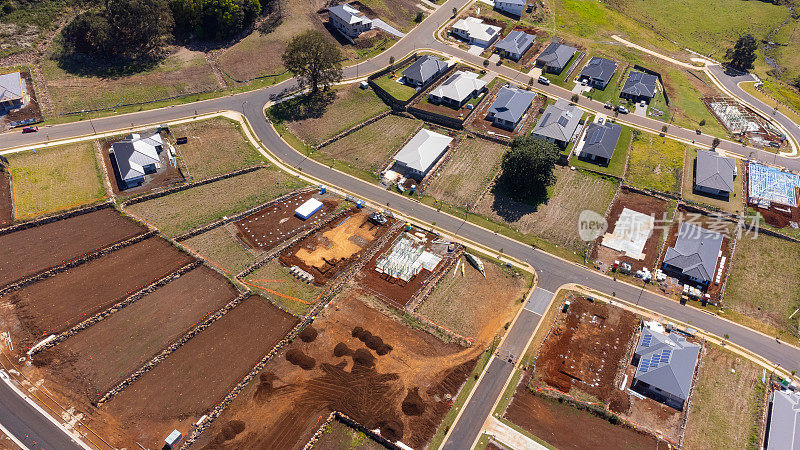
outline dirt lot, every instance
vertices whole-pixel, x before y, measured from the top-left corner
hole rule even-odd
[[[238,295],[238,291],[223,277],[207,267],[202,266],[195,269],[47,351],[35,356],[35,364],[48,367],[57,374],[57,378],[69,382],[73,390],[97,401],[102,395],[192,328]]]
[[[296,265],[314,276],[314,283],[322,285],[334,277],[351,263],[377,239],[388,231],[391,222],[381,226],[372,223],[367,212],[354,209],[351,212],[334,220],[323,228],[302,240],[280,256],[280,261],[285,265],[290,267]]]
[[[606,217],[608,224],[608,233],[613,232],[620,215],[625,208],[644,214],[649,215],[655,218],[655,226],[652,233],[646,242],[643,252],[645,256],[643,260],[639,260],[626,256],[621,252],[602,245],[603,236],[597,237],[593,249],[590,255],[591,259],[602,262],[605,270],[617,260],[628,262],[632,265],[634,271],[639,270],[644,267],[653,270],[660,255],[661,244],[664,238],[667,214],[670,207],[669,203],[663,200],[629,191],[623,188],[620,192]]]
[[[106,208],[97,211],[53,222],[0,236],[0,285],[4,285],[13,281],[29,276],[108,246],[128,239],[147,230],[143,226],[124,217],[113,208]]]
[[[104,166],[114,194],[119,195],[131,196],[144,193],[160,187],[168,186],[172,184],[184,181],[184,177],[179,169],[169,163],[168,152],[166,148],[159,154],[162,167],[157,173],[146,175],[144,183],[140,186],[125,188],[117,164],[116,160],[111,158],[110,150],[113,143],[123,138],[123,136],[113,138],[107,139],[99,143],[100,147],[100,152],[103,158]],[[142,133],[142,135],[148,136],[150,133]]]
[[[10,184],[10,178],[7,172],[0,170],[0,227],[5,225],[13,221],[13,217],[12,198]]]
[[[527,279],[512,269],[504,268],[493,262],[485,261],[486,279],[481,275],[479,271],[470,265],[465,258],[460,258],[463,269],[455,267],[445,275],[429,296],[416,311],[430,320],[464,336],[475,338],[479,342],[489,342],[501,328],[512,319],[522,304],[519,300],[526,294]]]
[[[167,241],[153,237],[20,289],[5,296],[4,300],[13,304],[28,333],[27,339],[37,340],[46,335],[64,331],[84,320],[116,303],[145,286],[191,262],[192,258],[174,247]]]
[[[226,395],[278,341],[299,322],[296,318],[283,312],[259,296],[251,296],[177,350],[166,359],[102,407],[121,419],[132,436],[148,448],[161,448],[165,437],[174,429],[178,429],[186,435],[190,426]]]
[[[582,297],[575,297],[566,314],[559,314],[549,336],[543,343],[537,358],[536,369],[545,383],[567,394],[573,388],[608,402],[616,390],[614,381],[622,360],[626,356],[629,345],[639,321],[634,314],[628,311],[602,303],[590,301]]]
[[[505,418],[537,437],[558,448],[623,448],[627,449],[658,448],[659,444],[655,438],[626,427],[615,425],[586,411],[581,411],[572,406],[535,395],[527,388],[527,375],[517,388],[512,401],[505,414]]]
[[[331,195],[325,196],[315,195],[314,191],[298,194],[271,205],[234,223],[238,230],[237,236],[252,249],[268,250],[301,232],[319,225],[327,219],[337,209],[338,201]],[[305,221],[295,215],[295,209],[313,197],[323,202],[323,208]]]
[[[313,326],[318,334],[313,341],[305,342],[299,339],[267,365],[261,376],[247,387],[202,437],[197,448],[301,448],[318,428],[332,410],[339,410],[371,429],[380,428],[383,436],[393,440],[399,440],[414,448],[423,448],[430,439],[450,406],[450,402],[444,399],[454,397],[474,366],[481,350],[477,347],[466,349],[454,344],[445,344],[429,334],[410,328],[365,305],[364,300],[378,302],[354,290],[346,290],[315,321]],[[224,427],[233,421],[241,421],[244,425],[234,438],[224,431]]]
[[[647,397],[641,399],[629,394],[627,399],[621,396],[617,396],[618,401],[613,402],[609,405],[611,410],[623,417],[674,442],[679,442],[683,429],[685,417],[685,411],[679,411],[664,404]],[[625,371],[628,377],[625,388],[630,389],[637,367],[629,363]],[[638,333],[636,339],[638,340]]]

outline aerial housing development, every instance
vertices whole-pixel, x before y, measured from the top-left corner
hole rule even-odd
[[[207,0],[84,0],[77,9],[72,2],[0,1],[0,444],[1,449],[452,449],[631,448],[800,450],[800,80],[799,1],[585,1],[445,0],[431,1]]]

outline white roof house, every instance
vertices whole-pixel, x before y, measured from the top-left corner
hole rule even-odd
[[[463,71],[457,71],[441,84],[434,89],[429,93],[429,97],[433,97],[439,99],[447,99],[455,103],[462,103],[471,96],[485,88],[486,82],[478,78],[478,73]]]
[[[422,129],[395,155],[394,160],[401,165],[419,174],[426,174],[447,149],[454,138],[425,129]]]
[[[19,101],[25,96],[24,85],[20,72],[13,72],[0,75],[0,103]]]
[[[159,134],[155,134],[151,136],[144,138],[138,134],[134,134],[122,140],[112,144],[113,156],[117,164],[120,176],[124,182],[132,181],[142,177],[154,168],[160,167],[160,161],[159,152],[163,146],[163,142]]]
[[[462,38],[467,40],[471,43],[487,46],[497,38],[499,37],[501,29],[500,27],[487,24],[481,19],[473,17],[469,17],[458,20],[452,27],[453,33]]]

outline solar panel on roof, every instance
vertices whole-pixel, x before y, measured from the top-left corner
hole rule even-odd
[[[645,334],[642,340],[642,346],[644,347],[648,347],[651,345],[652,335],[648,334]]]

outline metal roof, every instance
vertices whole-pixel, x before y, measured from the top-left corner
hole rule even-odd
[[[498,93],[495,100],[490,107],[488,113],[494,113],[494,117],[513,123],[517,123],[530,106],[536,95],[532,92],[516,88],[502,87]]]
[[[401,73],[408,78],[424,83],[447,67],[447,63],[439,58],[431,55],[424,55],[416,60],[416,61]]]
[[[629,74],[621,93],[628,94],[634,96],[642,96],[651,98],[655,96],[657,77],[654,75],[637,71],[631,71]]]
[[[422,129],[395,155],[394,160],[399,162],[410,168],[423,173],[427,172],[435,161],[436,161],[452,142],[453,138],[426,129]]]
[[[580,73],[580,77],[585,77],[590,79],[601,80],[605,85],[609,82],[613,75],[616,69],[617,64],[613,61],[605,58],[595,56],[591,58],[589,62],[583,67]]]
[[[606,123],[602,125],[595,123],[591,123],[587,130],[581,154],[588,154],[605,158],[610,160],[612,158],[615,148],[620,137],[622,128],[617,124]]]
[[[571,105],[561,98],[553,105],[548,106],[545,110],[540,119],[532,131],[532,134],[564,142],[568,142],[577,128],[583,112],[576,105]]]
[[[23,84],[20,72],[13,72],[0,75],[0,102],[11,101],[21,99],[24,95],[23,88]]]
[[[463,30],[470,38],[482,41],[491,41],[497,36],[501,29],[500,27],[491,25],[484,23],[481,19],[473,17],[466,17],[468,18],[459,19],[453,26],[454,29]]]
[[[346,3],[328,8],[329,13],[335,16],[341,20],[349,24],[353,24],[362,22],[365,23],[371,23],[372,21],[355,8]]]
[[[772,406],[770,415],[769,428],[766,443],[766,450],[800,450],[800,393],[796,392],[790,392],[789,391],[774,391],[772,395]]]
[[[123,180],[128,180],[143,176],[146,173],[142,167],[153,164],[158,164],[160,160],[157,147],[163,145],[160,134],[155,134],[144,139],[139,134],[134,134],[122,140],[112,144],[113,153],[120,175]]]
[[[429,95],[442,98],[446,98],[460,102],[462,102],[475,92],[483,89],[486,85],[485,81],[478,79],[478,74],[473,72],[457,71],[441,84],[431,91]]]
[[[712,280],[723,241],[723,236],[719,233],[705,229],[692,223],[683,222],[680,227],[675,245],[667,249],[664,259],[664,263],[680,269],[683,274],[699,280],[708,282]]]
[[[513,30],[504,38],[495,45],[495,48],[508,52],[518,54],[524,53],[535,41],[535,36],[531,35],[519,30]]]
[[[576,48],[556,42],[551,42],[548,46],[537,58],[537,62],[547,65],[545,66],[562,68],[567,64],[577,50]]]
[[[699,355],[700,349],[699,345],[687,342],[685,338],[674,333],[665,334],[645,328],[636,347],[635,354],[640,357],[634,379],[641,381],[684,400],[688,398],[691,389],[694,372]]]
[[[712,189],[729,192],[734,192],[734,180],[735,162],[733,158],[724,157],[712,151],[702,149],[698,149],[697,153],[695,177],[695,185]]]

